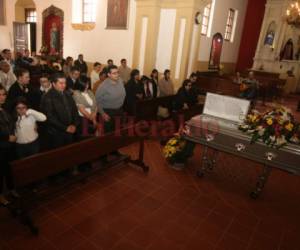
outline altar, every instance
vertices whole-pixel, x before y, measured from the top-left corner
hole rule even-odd
[[[299,93],[300,91],[300,23],[298,23],[298,9],[300,6],[291,4],[295,1],[285,0],[280,1],[276,0],[268,0],[266,5],[264,17],[254,59],[252,69],[257,70],[281,74],[281,78],[286,79],[288,75],[295,77],[295,87],[291,89],[291,93]]]

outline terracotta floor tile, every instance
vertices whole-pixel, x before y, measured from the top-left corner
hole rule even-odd
[[[110,224],[108,226],[109,229],[118,233],[125,236],[135,229],[140,226],[140,222],[139,222],[138,218],[135,217],[130,215],[126,216],[125,215],[121,215],[118,217]]]
[[[247,243],[240,241],[235,238],[234,238],[227,234],[225,234],[223,238],[219,243],[217,246],[216,250],[246,250],[248,245]]]
[[[155,239],[153,243],[146,249],[149,250],[168,250],[170,249],[175,250],[179,250],[181,249],[181,245],[176,244],[174,241],[171,241],[161,236],[159,236],[159,237]]]
[[[153,243],[153,242],[158,236],[158,234],[152,231],[151,231],[144,226],[141,226],[132,231],[132,232],[125,237],[131,241],[132,241],[140,247],[144,249]]]
[[[86,240],[87,241],[84,241],[74,248],[72,249],[77,250],[103,250],[103,248],[98,247],[92,243]]]
[[[111,230],[103,229],[99,231],[96,234],[89,238],[92,243],[97,247],[103,249],[103,250],[110,249],[116,245],[120,240],[122,237],[121,235]]]
[[[69,225],[59,218],[57,217],[51,217],[43,223],[42,222],[39,226],[40,230],[40,234],[46,238],[50,241],[52,241],[53,240],[66,231],[70,229],[70,225]]]
[[[57,248],[62,250],[71,249],[75,248],[84,242],[85,240],[83,236],[74,230],[72,229],[70,229],[59,236],[52,241],[52,242]]]
[[[134,243],[126,239],[122,239],[111,249],[114,250],[141,250],[144,248],[141,248]]]
[[[259,233],[255,233],[255,234],[250,243],[250,247],[247,249],[252,250],[271,250],[278,249],[280,244],[280,239],[278,238],[270,238]]]
[[[242,225],[235,219],[233,223],[230,226],[228,230],[228,234],[232,236],[238,240],[248,243],[250,239],[254,232],[254,228],[250,229],[247,227]]]
[[[79,232],[81,234],[86,237],[89,237],[95,234],[99,231],[104,229],[103,223],[95,218],[96,217],[92,216],[87,218],[78,224],[73,227],[74,230]]]

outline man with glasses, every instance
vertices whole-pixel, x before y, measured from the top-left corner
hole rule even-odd
[[[122,109],[126,94],[123,82],[119,75],[118,67],[114,65],[110,65],[107,70],[107,74],[108,78],[99,86],[96,92],[96,99],[99,112],[104,122],[104,132],[107,133],[115,131],[115,119],[122,119],[123,113],[123,109]]]

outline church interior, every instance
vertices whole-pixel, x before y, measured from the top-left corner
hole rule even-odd
[[[300,250],[300,10],[300,0],[0,0],[0,250],[16,249],[141,250]]]

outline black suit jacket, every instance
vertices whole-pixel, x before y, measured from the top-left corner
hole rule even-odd
[[[19,83],[16,81],[10,88],[8,94],[7,100],[8,104],[8,107],[9,111],[12,111],[14,107],[16,99],[19,97],[25,97],[29,104],[31,108],[37,109],[39,106],[39,100],[36,92],[33,87],[29,84],[25,87],[27,88],[22,89]]]
[[[74,62],[74,66],[75,66],[79,69],[80,73],[86,75],[88,70],[88,68],[86,63],[84,60],[82,63],[78,60],[75,60]]]
[[[74,86],[75,84],[76,83],[80,80],[77,79],[74,83],[71,77],[67,77],[66,79],[67,89],[68,91],[74,89]]]
[[[141,83],[137,83],[133,80],[129,80],[127,84],[125,86],[126,96],[124,104],[124,108],[130,115],[134,115],[135,113],[135,108],[136,102],[138,99],[136,95],[138,94],[142,94],[144,93],[143,86]]]
[[[150,80],[149,85],[151,85],[152,83],[153,89],[152,97],[149,99],[156,98],[157,98],[157,91],[158,93],[157,89],[157,85],[154,80]],[[146,99],[147,99],[147,94],[145,88],[145,86],[143,86],[143,98]]]
[[[41,110],[47,117],[46,126],[47,124],[47,132],[50,134],[65,133],[68,126],[72,125],[79,126],[79,119],[78,110],[76,105],[72,97],[69,93],[65,92],[63,94],[54,89],[50,89],[42,98],[41,105]],[[63,95],[64,95],[66,102],[64,102]]]

